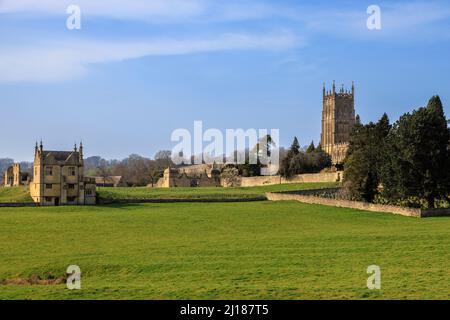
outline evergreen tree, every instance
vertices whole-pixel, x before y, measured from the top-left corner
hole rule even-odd
[[[383,157],[387,137],[391,128],[388,117],[385,113],[380,120],[375,124],[371,122],[367,125],[357,124],[351,134],[349,150],[345,163],[344,178],[344,186],[349,196],[356,200],[364,200],[369,202],[373,201],[375,197],[379,192],[379,188],[381,181],[381,168],[380,164],[384,161]]]
[[[314,141],[312,141],[310,145],[308,147],[306,151],[307,153],[311,153],[315,151],[316,147],[315,149]]]
[[[323,151],[321,143],[320,142],[316,148],[316,151]]]
[[[286,157],[281,161],[279,173],[283,176],[287,178],[291,177],[296,174],[311,173],[318,172],[327,167],[331,167],[331,160],[330,156],[321,149],[320,145],[316,148],[310,146],[311,149],[314,148],[314,150],[310,150],[305,152],[300,150],[300,146],[296,137],[294,140],[289,151],[287,153]]]
[[[382,174],[384,190],[384,195],[391,200],[407,199],[411,197],[418,197],[426,200],[430,208],[435,207],[435,200],[447,198],[450,193],[450,153],[449,149],[450,133],[444,113],[441,101],[437,95],[429,100],[428,106],[404,115],[398,120],[389,136],[385,162],[382,169]]]
[[[292,155],[296,155],[300,153],[300,145],[298,140],[297,137],[294,137],[294,139],[289,151]]]
[[[297,138],[295,136],[292,144],[285,158],[281,160],[279,172],[283,177],[287,178],[292,177],[295,173],[297,168],[294,168],[293,164],[293,160],[300,152],[300,145]]]

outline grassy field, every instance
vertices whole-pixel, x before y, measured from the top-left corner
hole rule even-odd
[[[450,218],[419,219],[338,208],[303,204],[296,202],[262,202],[246,203],[189,203],[124,205],[88,207],[0,208],[0,279],[28,278],[34,275],[63,275],[69,265],[80,265],[82,272],[82,290],[69,291],[64,285],[0,285],[0,299],[259,299],[419,299],[450,299]],[[366,289],[367,267],[373,264],[380,265],[382,272],[382,291],[373,291]]]
[[[32,200],[29,194],[29,190],[28,187],[23,186],[25,187],[11,187],[5,188],[1,187],[0,190],[0,203],[13,202],[32,202]]]
[[[285,184],[255,187],[229,188],[179,188],[161,189],[141,187],[133,188],[98,188],[98,195],[100,199],[109,199],[113,200],[122,199],[191,199],[236,199],[247,198],[264,197],[265,192],[300,190],[318,188],[334,187],[338,185],[337,183],[301,183],[297,184]],[[28,187],[15,187],[11,188],[0,188],[0,203],[13,202],[32,202]]]
[[[98,194],[101,199],[233,199],[246,198],[263,197],[266,192],[301,190],[318,188],[335,187],[339,183],[296,183],[294,184],[287,184],[271,185],[256,187],[217,188],[216,187],[206,188],[172,188],[168,189],[162,188],[147,188],[143,187],[133,188],[98,188]]]

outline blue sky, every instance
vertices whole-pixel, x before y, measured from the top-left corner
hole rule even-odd
[[[205,128],[257,128],[280,129],[281,145],[288,146],[296,135],[303,145],[320,138],[322,83],[331,86],[332,79],[349,87],[354,79],[356,87],[356,109],[364,122],[375,121],[386,111],[392,120],[413,108],[424,105],[432,95],[439,94],[444,102],[446,114],[450,117],[450,5],[447,1],[339,1],[175,0],[108,0],[0,0],[0,102],[2,137],[0,141],[0,157],[11,157],[17,160],[31,160],[35,141],[42,138],[48,149],[69,149],[75,141],[83,140],[87,156],[100,155],[106,158],[123,158],[132,153],[151,157],[160,149],[172,149],[171,134],[177,128],[193,129],[194,120],[202,120]],[[81,30],[67,30],[66,25],[68,4],[78,4],[81,10]],[[381,9],[381,30],[370,30],[366,27],[367,7],[376,3]]]

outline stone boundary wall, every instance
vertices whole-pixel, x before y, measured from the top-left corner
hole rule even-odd
[[[101,205],[118,204],[129,204],[152,203],[220,203],[243,202],[247,202],[266,201],[267,199],[264,195],[259,197],[245,198],[234,198],[226,199],[228,198],[218,199],[100,199],[97,204]]]
[[[445,208],[447,209],[422,209],[421,212],[422,213],[421,217],[441,217],[446,216],[450,217],[450,208]]]
[[[12,202],[10,203],[0,203],[0,208],[3,207],[38,207],[39,205],[40,204],[30,202],[22,203],[16,202],[18,203]]]
[[[374,212],[391,213],[404,216],[420,218],[428,217],[449,216],[450,218],[450,209],[426,209],[410,208],[391,205],[387,205],[375,204],[364,202],[332,199],[315,196],[313,194],[320,192],[328,191],[332,192],[337,189],[333,188],[334,189],[321,189],[301,191],[273,193],[266,193],[266,197],[271,201],[281,201],[292,200],[310,204],[315,204],[362,210]]]
[[[110,199],[99,199],[96,205],[126,204],[154,203],[217,203],[248,202],[265,201],[268,199],[264,196],[258,196],[260,197],[242,198],[234,198],[226,199],[228,198],[218,199]],[[26,207],[39,207],[44,206],[37,203],[0,203],[0,208],[5,207],[5,208]],[[62,207],[67,205],[61,205]],[[90,206],[88,205],[82,205],[85,206]]]
[[[77,206],[81,207],[90,206],[94,206],[97,204],[90,204],[76,205],[66,204],[62,204],[58,206],[42,204],[38,203],[29,203],[31,202],[23,203],[16,203],[12,202],[10,203],[0,203],[0,208],[4,207],[5,208],[25,207],[58,207]]]
[[[336,182],[341,181],[343,176],[342,172],[332,172],[328,173],[322,173],[304,174],[296,175],[289,179],[284,178],[278,175],[276,176],[269,176],[247,177],[241,177],[241,187],[249,187],[269,185],[279,184],[300,183],[319,183]]]

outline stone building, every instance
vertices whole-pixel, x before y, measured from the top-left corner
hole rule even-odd
[[[108,176],[104,177],[100,176],[96,176],[95,178],[96,186],[99,187],[127,187],[127,185],[123,179],[122,176]]]
[[[356,122],[354,104],[355,88],[353,83],[351,91],[344,90],[344,85],[337,93],[335,83],[333,80],[332,91],[327,91],[324,83],[323,92],[322,130],[321,139],[321,148],[331,156],[333,165],[337,165],[342,164],[347,152],[349,144],[350,134]]]
[[[182,187],[221,187],[221,182],[219,165],[195,165],[193,166],[189,166],[178,168],[169,168],[164,171],[164,176],[157,182],[156,187],[159,188]]]
[[[33,179],[30,185],[30,193],[33,201],[42,205],[75,205],[96,204],[96,188],[95,179],[84,177],[83,147],[81,143],[78,151],[76,144],[73,151],[45,151],[41,142],[40,147],[36,143],[33,171]]]
[[[6,170],[4,174],[4,186],[6,187],[10,187],[24,185],[28,185],[29,183],[29,174],[21,171],[21,168],[19,163],[15,163]]]

